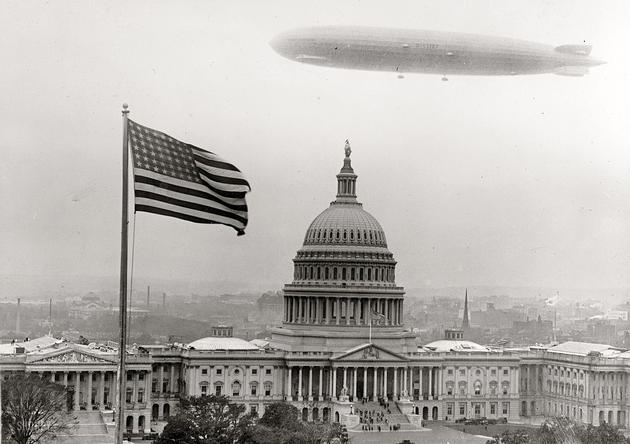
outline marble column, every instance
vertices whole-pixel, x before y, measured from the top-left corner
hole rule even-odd
[[[332,368],[332,388],[331,395],[332,393],[332,398],[336,400],[337,398],[337,390],[336,392],[337,385],[336,381],[337,373],[337,368]]]
[[[301,401],[302,399],[302,367],[301,365],[298,369],[298,401]]]
[[[52,383],[55,383],[55,373],[53,370],[51,373],[51,379],[50,379]]]
[[[309,366],[309,378],[308,393],[308,397],[309,401],[312,401],[313,399],[313,393],[312,389],[313,383],[312,385],[313,379],[313,367],[311,366]]]
[[[292,398],[292,367],[288,367],[287,384],[287,388],[286,395],[287,399],[291,400]]]
[[[171,364],[170,367],[170,374],[169,391],[172,393],[177,393],[178,390],[177,385],[177,381],[175,375],[175,364]],[[149,380],[151,375],[148,371],[147,374],[149,378]]]
[[[433,393],[433,388],[432,383],[433,385],[432,377],[433,367],[429,367],[428,378],[429,387],[428,388],[428,393],[429,399],[432,399]]]
[[[66,388],[68,385],[68,371],[64,371],[63,374],[63,384]]]
[[[356,402],[357,392],[357,377],[358,369],[357,367],[353,367],[353,387],[352,391],[353,401]]]
[[[383,371],[383,396],[384,400],[387,400],[388,398],[387,387],[387,367],[385,367]]]
[[[393,370],[393,376],[394,374],[393,383],[393,396],[394,400],[396,400],[398,392],[398,386],[397,388],[398,380],[397,375],[399,369],[395,367]]]
[[[163,390],[163,386],[164,370],[164,366],[163,364],[159,364],[158,375],[158,388],[157,392],[162,394]],[[196,383],[195,385],[195,391],[196,389]],[[227,386],[226,389],[227,391]]]
[[[88,411],[92,411],[92,384],[93,372],[88,370],[87,375],[88,380],[87,383],[87,400],[86,398],[87,407],[86,407]]]
[[[350,325],[350,299],[348,296],[346,299],[346,308],[345,312],[346,318],[346,325]]]
[[[408,392],[407,388],[409,384],[408,383],[408,370],[406,366],[403,370],[403,394],[406,389]]]
[[[105,405],[104,399],[105,377],[105,371],[100,371],[99,376],[99,392],[98,394],[99,398],[98,399],[99,407],[102,411],[104,408],[104,403]]]
[[[80,410],[79,402],[80,384],[80,372],[76,371],[78,372],[75,372],[75,383],[74,402],[73,409],[76,410]]]
[[[322,394],[323,384],[323,367],[320,366],[319,369],[318,389],[318,400],[321,401],[323,400]]]
[[[336,325],[339,325],[340,323],[340,299],[338,296],[336,299],[336,309],[335,311]]]
[[[375,401],[377,400],[377,384],[378,368],[374,366],[373,390],[373,393],[372,400]]]
[[[368,371],[367,367],[364,367],[364,371],[363,388],[363,398],[368,398],[367,393],[367,389]]]
[[[345,388],[347,392],[347,367],[344,367],[343,370],[343,384],[342,388]]]
[[[421,366],[419,366],[419,398],[420,400],[424,399],[423,396],[423,380],[422,382],[423,376],[423,367]]]

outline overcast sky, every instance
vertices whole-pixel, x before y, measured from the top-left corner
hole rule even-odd
[[[0,165],[0,274],[117,276],[120,249],[121,104],[128,101],[133,120],[215,152],[239,166],[252,184],[248,235],[237,238],[232,228],[196,224],[144,213],[137,214],[135,272],[138,277],[242,281],[273,289],[292,279],[292,261],[309,224],[334,198],[345,138],[351,140],[359,201],[380,221],[398,264],[397,281],[406,287],[437,286],[514,285],[597,288],[630,285],[630,157],[629,142],[630,5],[626,2],[528,1],[295,2],[291,1],[77,2],[2,1],[1,5],[0,144],[3,153]],[[583,78],[545,75],[505,77],[456,77],[444,83],[435,75],[409,74],[401,81],[395,74],[323,68],[291,62],[277,55],[267,43],[278,33],[301,25],[367,25],[465,32],[503,36],[551,44],[592,43],[594,57],[608,61]]]

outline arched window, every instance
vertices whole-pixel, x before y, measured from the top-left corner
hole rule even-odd
[[[482,385],[481,381],[476,381],[474,385],[474,394],[477,395],[481,395],[481,391]]]
[[[354,231],[352,230],[350,230],[350,240],[353,241],[354,239]]]
[[[317,269],[317,280],[320,280],[321,278],[321,267],[318,266]]]
[[[359,270],[359,280],[362,281],[364,280],[364,270],[362,266]]]
[[[334,267],[333,270],[333,280],[337,280],[338,278],[338,271],[337,267]]]
[[[350,269],[350,280],[355,280],[355,268],[353,267],[351,268]]]
[[[312,266],[311,265],[309,272],[309,279],[314,279],[314,270]]]
[[[367,270],[367,280],[370,281],[372,280],[372,270],[373,269],[369,268]]]
[[[341,279],[344,280],[346,280],[346,269],[344,266],[342,269],[342,275]]]
[[[329,279],[329,267],[325,267],[324,274],[324,279],[327,280]]]
[[[234,381],[232,384],[232,396],[240,396],[241,386],[240,382],[238,381]]]

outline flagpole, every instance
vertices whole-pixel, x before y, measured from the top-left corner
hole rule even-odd
[[[122,104],[123,128],[122,182],[122,206],[121,239],[120,281],[119,318],[120,333],[119,350],[119,358],[117,376],[117,386],[116,405],[118,409],[116,413],[116,435],[115,440],[116,444],[123,444],[123,430],[126,379],[125,374],[126,347],[127,317],[127,280],[128,258],[128,164],[129,160],[128,155],[128,138],[127,134],[128,124],[128,104]]]

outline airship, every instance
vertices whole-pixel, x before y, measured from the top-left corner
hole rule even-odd
[[[406,73],[425,73],[442,75],[442,80],[448,80],[448,75],[519,75],[549,73],[570,76],[582,76],[588,73],[589,67],[606,63],[590,57],[591,46],[584,44],[570,44],[555,46],[508,38],[451,32],[352,26],[322,26],[293,29],[277,35],[269,44],[279,54],[293,61],[321,66],[361,70],[396,72],[401,77]]]

